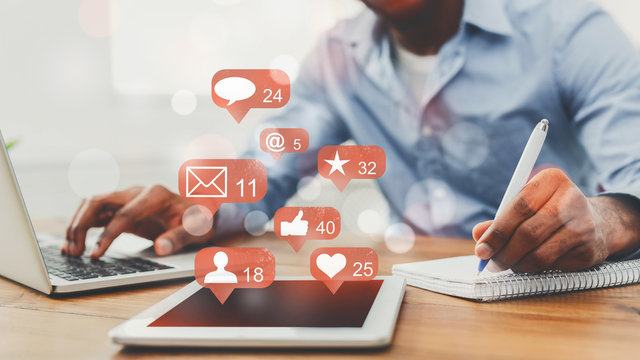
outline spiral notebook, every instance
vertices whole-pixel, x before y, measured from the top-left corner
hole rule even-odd
[[[640,283],[640,259],[606,263],[587,270],[572,272],[549,271],[532,274],[517,274],[509,270],[498,273],[492,273],[486,270],[478,276],[477,272],[478,260],[474,255],[392,265],[393,274],[405,277],[409,285],[444,294],[480,301],[494,301],[529,296],[550,294],[618,286]]]

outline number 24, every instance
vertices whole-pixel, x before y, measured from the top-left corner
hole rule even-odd
[[[278,101],[278,102],[282,102],[282,100],[281,89],[278,89],[274,94],[272,90],[270,89],[266,89],[262,92],[266,94],[267,94],[263,101],[265,103],[272,103],[274,99]]]

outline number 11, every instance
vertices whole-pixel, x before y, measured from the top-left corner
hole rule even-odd
[[[240,186],[240,197],[244,197],[244,179],[240,179],[236,184],[236,185]],[[255,178],[248,182],[248,185],[252,186],[252,196],[255,197],[256,195],[256,191]]]

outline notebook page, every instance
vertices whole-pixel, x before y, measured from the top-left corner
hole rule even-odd
[[[512,274],[511,270],[504,271],[499,273],[493,273],[487,270],[483,271],[480,275],[477,274],[479,259],[471,254],[470,256],[465,256],[439,259],[435,260],[401,264],[393,265],[393,273],[400,272],[424,277],[428,277],[447,281],[464,283],[472,285],[483,279],[497,277]]]

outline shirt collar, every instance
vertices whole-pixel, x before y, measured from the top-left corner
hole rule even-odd
[[[502,0],[465,0],[465,3],[463,13],[463,23],[471,24],[485,31],[495,33],[501,35],[508,36],[512,35],[514,31],[505,8],[505,2]]]

